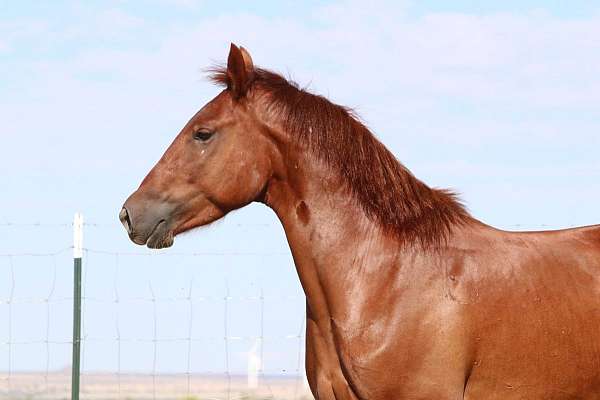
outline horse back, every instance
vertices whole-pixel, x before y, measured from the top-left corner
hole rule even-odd
[[[461,302],[469,323],[467,328],[471,337],[473,365],[470,375],[470,398],[491,398],[490,393],[499,394],[500,398],[578,398],[600,398],[600,225],[557,231],[535,232],[508,232],[489,230],[484,235],[475,235],[468,250],[461,257],[459,278],[453,277],[450,291],[455,301]]]

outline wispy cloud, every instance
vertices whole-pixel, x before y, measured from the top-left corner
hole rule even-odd
[[[201,6],[206,1],[202,0],[159,0],[159,2],[172,6],[182,7],[187,8],[195,8]]]
[[[566,149],[585,141],[598,144],[598,106],[600,102],[600,15],[568,20],[544,13],[472,15],[459,13],[429,13],[415,18],[408,13],[410,5],[379,1],[377,7],[352,0],[317,8],[304,19],[288,17],[273,18],[254,14],[221,15],[181,21],[167,20],[159,27],[149,24],[143,17],[114,8],[97,13],[78,10],[80,17],[63,27],[28,32],[29,37],[51,35],[54,42],[70,43],[74,49],[66,57],[34,58],[21,65],[31,83],[0,95],[11,98],[11,106],[0,111],[16,133],[34,123],[15,118],[24,107],[44,118],[62,139],[75,135],[76,126],[87,125],[89,133],[102,129],[102,135],[93,134],[88,138],[102,148],[116,138],[130,144],[156,131],[156,119],[174,124],[169,131],[159,133],[166,143],[190,113],[216,92],[202,80],[201,68],[224,59],[231,40],[249,48],[257,63],[293,75],[297,80],[341,103],[354,106],[377,133],[402,159],[419,163],[430,162],[424,157],[415,157],[411,150],[436,142],[454,150],[438,157],[463,157],[474,149],[495,150],[486,158],[500,162],[506,153],[534,147],[554,154],[553,140]],[[89,125],[99,110],[111,120]],[[13,25],[15,44],[23,36]],[[582,157],[589,162],[593,156],[583,151]],[[122,138],[118,131],[134,132]],[[100,159],[82,161],[104,164]],[[153,113],[154,124],[149,121],[148,112]],[[68,110],[68,123],[63,114]]]

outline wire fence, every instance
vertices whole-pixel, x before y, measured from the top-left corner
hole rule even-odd
[[[81,367],[81,399],[234,399],[243,398],[300,399],[311,398],[304,374],[305,329],[304,302],[288,251],[283,249],[270,250],[154,251],[117,251],[92,246],[83,249]],[[70,392],[71,311],[73,302],[71,246],[66,244],[55,251],[0,251],[0,353],[0,399],[67,399]],[[290,270],[285,279],[270,279],[269,283],[284,287],[292,280],[295,289],[272,290],[261,285],[241,286],[240,282],[253,281],[252,274],[270,265]],[[72,224],[14,223],[0,222],[3,234],[8,239],[19,229],[39,231],[40,237],[56,236],[56,230],[70,231]],[[504,226],[516,230],[551,229],[547,224]],[[85,223],[85,229],[121,229],[114,224]],[[271,227],[263,224],[243,225],[251,230]],[[256,268],[244,276],[243,271],[253,262]],[[234,273],[215,273],[228,268],[236,268]]]
[[[227,275],[222,288],[213,287],[204,294],[199,288],[195,276],[181,276],[177,279],[178,291],[166,290],[163,282],[140,274],[140,268],[155,266],[179,272],[218,259],[236,259],[239,264],[248,263],[248,257],[254,257],[272,264],[289,262],[288,252],[236,251],[176,252],[114,251],[97,248],[84,248],[82,286],[81,399],[170,398],[208,398],[231,399],[254,395],[263,398],[301,399],[309,396],[303,370],[304,348],[304,316],[299,312],[294,324],[285,323],[283,329],[271,329],[278,317],[273,311],[283,305],[294,305],[297,313],[305,298],[298,291],[288,294],[266,294],[263,287],[254,287],[251,294],[231,288],[231,277]],[[66,291],[73,265],[69,260],[71,246],[65,246],[54,252],[0,252],[0,271],[7,278],[0,290],[0,316],[7,324],[0,334],[0,398],[67,398],[70,392],[69,350],[74,341],[68,335],[70,324],[69,317],[74,298]],[[20,224],[0,222],[2,228],[70,229],[71,224]],[[20,287],[32,286],[30,296],[20,296],[17,292]],[[86,223],[85,228],[114,228],[112,224],[103,225]],[[279,360],[282,349],[287,353],[287,365]],[[31,274],[18,274],[25,265]],[[101,285],[95,279],[100,275],[104,277]],[[135,274],[127,270],[136,264]],[[252,327],[240,327],[251,320]],[[133,275],[137,284],[130,285]],[[290,363],[290,352],[295,359]],[[203,360],[195,365],[195,359]]]

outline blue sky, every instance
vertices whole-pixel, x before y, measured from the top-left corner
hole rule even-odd
[[[283,72],[337,102],[354,107],[375,133],[417,176],[434,186],[456,188],[475,217],[496,226],[514,229],[581,225],[599,222],[600,66],[600,7],[588,1],[474,1],[214,2],[187,0],[157,0],[144,2],[13,2],[0,5],[0,119],[2,123],[0,222],[61,224],[70,222],[74,211],[83,211],[87,220],[101,225],[86,227],[86,246],[96,250],[145,252],[131,244],[115,220],[121,204],[155,162],[189,117],[219,91],[204,80],[201,69],[225,58],[230,41],[248,47],[256,64]],[[112,300],[117,286],[120,298],[148,297],[150,285],[160,298],[182,297],[192,284],[198,296],[222,297],[226,286],[238,297],[253,297],[263,289],[268,300],[265,334],[277,339],[300,331],[303,302],[281,228],[272,213],[263,206],[253,205],[228,217],[223,224],[176,239],[175,247],[152,257],[129,257],[117,267],[114,255],[91,254],[87,287],[89,297]],[[88,337],[114,337],[116,320],[137,322],[122,333],[131,337],[151,336],[152,311],[146,303],[123,305],[120,311],[103,302],[88,302]],[[53,252],[71,244],[69,227],[0,226],[0,253]],[[53,258],[13,258],[16,298],[42,297],[51,290]],[[22,304],[14,314],[13,339],[32,340],[46,337],[44,304]],[[296,370],[298,341],[275,339],[265,347],[267,371]],[[173,302],[157,314],[164,337],[187,336],[188,303]],[[196,307],[205,311],[195,316],[193,336],[220,336],[223,323],[223,305],[219,301]],[[240,301],[231,311],[232,335],[256,335],[257,303]],[[115,370],[114,341],[90,344],[84,366],[90,370]],[[219,346],[197,347],[194,370],[222,370],[223,350]],[[69,337],[69,304],[53,304],[50,336],[59,341]],[[13,356],[13,369],[40,369],[46,365],[35,346],[21,346]],[[148,347],[132,344],[123,367],[132,370],[148,369]],[[70,296],[68,254],[58,256],[56,296]],[[0,300],[9,296],[11,276],[9,258],[0,256]],[[165,351],[159,357],[158,370],[182,372],[181,357]],[[245,354],[253,343],[238,341],[232,351],[232,368],[243,372]],[[52,347],[51,368],[68,365],[68,347]],[[173,263],[168,253],[219,252],[230,255],[185,257]],[[228,254],[236,251],[265,254],[243,258]],[[0,304],[0,321],[8,319],[6,305]],[[0,370],[8,353],[0,345]],[[7,341],[7,327],[0,331],[0,341]]]

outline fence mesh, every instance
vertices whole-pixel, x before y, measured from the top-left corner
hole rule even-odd
[[[240,284],[249,274],[243,266],[274,266],[293,269],[287,251],[227,251],[185,252],[113,251],[91,246],[84,249],[82,286],[81,399],[200,399],[270,398],[295,399],[310,398],[303,372],[304,344],[304,299],[298,288],[285,293],[262,288],[256,279],[250,279],[251,284]],[[68,398],[70,393],[70,362],[72,315],[72,271],[71,246],[65,246],[54,252],[0,252],[0,316],[6,323],[0,336],[0,399],[30,398],[51,399]],[[21,224],[5,223],[0,225],[9,236],[16,229],[44,229],[44,235],[62,229],[68,234],[71,224]],[[295,313],[294,318],[282,318],[279,312]],[[104,227],[98,224],[85,224],[86,230]]]

